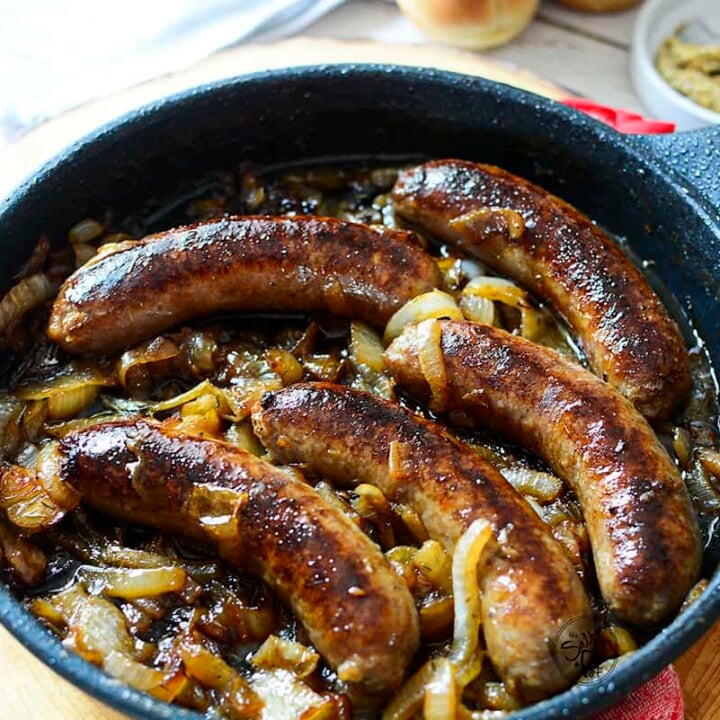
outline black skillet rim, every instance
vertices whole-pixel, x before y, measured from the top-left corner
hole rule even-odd
[[[648,155],[647,150],[586,116],[562,105],[509,86],[461,74],[429,69],[377,64],[345,64],[341,65],[318,65],[259,72],[206,84],[149,104],[128,113],[93,132],[60,153],[14,191],[0,206],[0,223],[27,194],[41,192],[43,184],[61,167],[96,144],[130,126],[140,124],[148,117],[194,103],[215,92],[278,80],[285,82],[317,77],[342,75],[349,83],[354,79],[379,80],[390,75],[415,83],[430,82],[470,88],[482,95],[493,97],[521,106],[532,106],[535,111],[582,132],[588,140],[615,145],[619,152],[632,157],[633,161],[651,171],[658,181],[669,185],[674,192],[680,192],[705,225],[716,226],[714,209],[709,200],[665,164]],[[551,718],[574,718],[578,720],[609,706],[649,679],[693,644],[720,615],[720,574],[716,574],[698,601],[659,633],[616,670],[594,683],[578,685],[563,693],[513,714],[515,720],[547,720]],[[159,701],[116,680],[70,651],[0,584],[0,622],[31,652],[57,673],[94,697],[123,712],[149,720],[199,720],[199,714]]]

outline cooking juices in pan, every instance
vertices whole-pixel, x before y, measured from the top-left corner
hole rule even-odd
[[[539,458],[474,423],[471,413],[453,412],[396,387],[382,353],[388,341],[402,331],[403,321],[444,316],[490,324],[555,350],[573,362],[588,367],[580,346],[560,317],[515,284],[430,234],[420,233],[420,244],[436,257],[445,294],[429,292],[390,321],[386,336],[363,321],[322,314],[229,315],[197,319],[118,353],[80,358],[68,355],[46,338],[49,302],[63,279],[105,247],[181,225],[229,215],[318,215],[395,228],[400,225],[390,194],[400,162],[332,162],[307,166],[238,169],[215,174],[170,199],[152,200],[130,217],[107,214],[78,222],[64,238],[41,239],[20,283],[0,305],[8,349],[0,411],[2,454],[16,469],[2,474],[0,534],[3,579],[33,612],[79,654],[135,688],[216,718],[345,718],[355,716],[410,717],[424,710],[427,717],[445,717],[457,678],[464,674],[462,704],[472,711],[512,711],[538,698],[511,672],[497,674],[482,642],[469,641],[478,620],[462,583],[473,581],[473,557],[489,539],[483,525],[471,524],[462,538],[444,542],[430,535],[424,506],[363,476],[344,483],[338,468],[311,462],[298,465],[323,513],[330,512],[374,541],[365,552],[391,571],[418,610],[403,631],[406,641],[419,628],[420,645],[404,675],[376,686],[364,680],[359,665],[328,659],[314,619],[292,614],[294,588],[228,548],[239,531],[233,519],[253,523],[246,495],[255,491],[246,481],[211,492],[199,482],[201,509],[178,520],[153,486],[174,471],[171,453],[204,453],[217,439],[229,444],[238,457],[267,457],[252,425],[263,422],[259,400],[286,387],[304,383],[330,383],[373,395],[394,406],[353,394],[347,402],[380,419],[397,421],[395,403],[444,426],[442,438],[432,427],[405,431],[442,453],[460,442],[460,452],[473,454],[463,467],[492,465],[517,490],[565,551],[591,598],[593,619],[587,628],[581,611],[568,626],[552,631],[561,685],[590,681],[609,671],[669,620],[639,627],[622,622],[602,601],[579,500]],[[681,412],[652,426],[687,484],[703,537],[705,578],[718,562],[715,531],[720,511],[720,462],[715,379],[701,345],[680,309],[647,268],[643,268],[683,331],[690,353],[693,391]],[[101,469],[93,476],[87,458],[100,462],[106,440],[157,457],[158,474],[113,475],[115,495],[145,491],[147,500],[120,520],[97,510],[106,505],[114,516],[112,495],[86,506],[72,488],[35,469],[57,467],[88,484],[109,482]],[[280,501],[303,480],[280,473],[256,481],[276,488]],[[389,441],[389,474],[407,467],[403,442]],[[169,493],[197,492],[193,482],[216,461],[208,459],[186,485],[168,479]],[[583,642],[574,649],[583,667],[566,657],[570,637]],[[76,461],[71,446],[82,437],[87,456]],[[701,578],[684,603],[691,603],[707,582]],[[353,585],[354,603],[367,590]]]

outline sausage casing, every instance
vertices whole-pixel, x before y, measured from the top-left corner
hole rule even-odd
[[[438,321],[441,330],[439,342],[446,380],[445,410],[457,410],[541,456],[573,489],[583,508],[601,592],[609,607],[627,622],[641,624],[656,623],[677,608],[699,575],[701,556],[699,531],[686,488],[679,472],[648,423],[623,396],[588,371],[562,358],[558,353],[491,326],[466,322]],[[426,397],[430,391],[421,368],[419,352],[427,325],[409,326],[386,350],[385,361],[400,385],[419,397]]]
[[[212,543],[229,562],[262,578],[291,608],[304,625],[313,644],[344,681],[368,693],[378,693],[397,688],[420,641],[416,607],[404,582],[395,574],[376,545],[345,516],[322,499],[298,474],[278,469],[247,452],[224,443],[180,434],[155,423],[139,419],[104,423],[70,434],[58,442],[55,460],[60,477],[81,493],[84,501],[108,514]]]
[[[649,419],[668,417],[687,396],[691,385],[688,355],[679,329],[643,276],[616,244],[584,215],[567,203],[526,180],[496,167],[457,160],[436,160],[401,173],[393,192],[394,208],[402,218],[459,247],[501,273],[511,277],[562,314],[576,334],[593,370],[615,387]],[[507,207],[520,215],[515,226],[503,213]]]
[[[70,353],[109,353],[152,337],[177,324],[212,313],[266,311],[289,312],[327,312],[381,326],[406,301],[439,285],[442,279],[432,258],[414,242],[412,234],[327,218],[305,216],[291,217],[230,217],[171,230],[136,241],[127,241],[89,261],[65,281],[52,308],[48,335]]]
[[[478,518],[490,522],[496,541],[481,562],[483,628],[490,658],[509,689],[530,703],[566,688],[582,669],[566,665],[552,645],[568,622],[592,630],[592,620],[587,594],[566,552],[526,502],[493,466],[449,436],[441,427],[417,417],[405,409],[363,392],[325,383],[297,384],[265,396],[253,415],[254,429],[276,460],[309,464],[314,470],[341,483],[368,482],[380,488],[389,499],[410,505],[417,512],[431,537],[441,542],[450,553],[463,532]],[[389,456],[396,457],[394,468]]]

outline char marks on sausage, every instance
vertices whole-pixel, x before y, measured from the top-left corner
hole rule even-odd
[[[399,307],[416,295],[438,286],[442,280],[433,258],[416,244],[412,233],[313,216],[280,217],[252,216],[226,218],[171,230],[139,240],[121,243],[82,266],[63,284],[53,307],[47,334],[69,353],[110,353],[153,337],[172,326],[198,317],[223,312],[326,312],[382,326]]]
[[[482,425],[540,455],[572,488],[582,505],[602,596],[616,614],[629,623],[650,624],[662,620],[679,606],[699,575],[701,555],[699,531],[683,478],[647,422],[622,395],[582,367],[566,360],[554,351],[488,325],[442,320],[440,324],[440,347],[447,384],[445,411],[461,411]],[[385,352],[386,363],[400,385],[421,399],[431,392],[422,372],[419,351],[425,336],[423,324],[407,327]]]
[[[363,392],[325,383],[297,384],[267,395],[252,415],[256,432],[277,461],[307,463],[317,472],[343,484],[363,482],[375,484],[390,500],[407,504],[417,512],[429,534],[451,552],[463,532],[478,518],[490,522],[496,540],[481,561],[481,579],[483,626],[489,656],[509,690],[531,703],[568,687],[582,669],[566,665],[551,647],[564,625],[571,621],[591,632],[592,618],[587,594],[567,554],[531,508],[494,467],[454,439],[439,426],[417,417],[403,408]]]
[[[649,419],[668,417],[687,396],[691,385],[688,355],[680,331],[649,284],[620,248],[598,227],[571,205],[524,179],[496,167],[457,160],[438,160],[402,172],[392,193],[395,210],[405,220],[468,252],[495,270],[514,279],[541,300],[549,302],[565,318],[574,331],[594,371],[613,385]],[[508,208],[519,215],[517,228],[504,212]]]

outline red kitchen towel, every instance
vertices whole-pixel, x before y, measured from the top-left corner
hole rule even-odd
[[[684,707],[682,690],[679,678],[673,667],[669,666],[616,705],[594,717],[593,720],[684,720]]]
[[[569,98],[561,101],[563,104],[581,111],[609,125],[622,133],[643,133],[647,134],[670,133],[675,130],[675,123],[647,119],[638,114],[626,110],[609,107],[584,98]]]

